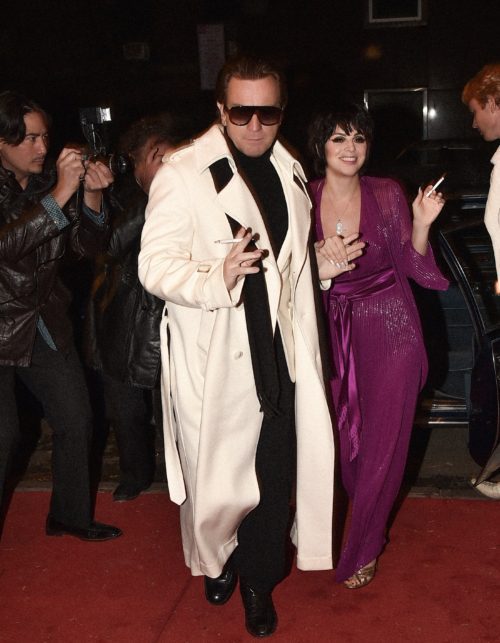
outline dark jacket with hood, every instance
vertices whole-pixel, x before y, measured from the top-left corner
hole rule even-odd
[[[160,339],[159,328],[164,302],[144,290],[138,279],[138,261],[147,197],[129,175],[122,180],[122,185],[113,192],[114,211],[112,229],[107,252],[101,259],[89,312],[87,328],[87,357],[91,366],[120,381],[143,388],[153,388],[159,383],[160,365]]]

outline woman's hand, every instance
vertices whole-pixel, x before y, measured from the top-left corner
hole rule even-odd
[[[357,266],[352,261],[361,255],[366,244],[358,240],[359,234],[357,233],[344,237],[335,235],[319,241],[314,244],[318,266],[319,276],[321,280],[333,279],[344,272],[352,270]]]
[[[433,192],[428,196],[425,195],[432,189],[432,185],[428,185],[423,191],[420,187],[417,195],[412,204],[413,216],[412,244],[416,251],[425,256],[427,249],[429,231],[432,224],[438,216],[444,206],[445,200],[441,192]]]
[[[443,208],[445,201],[441,192],[433,192],[428,196],[425,195],[432,189],[432,185],[428,185],[423,191],[420,187],[417,195],[412,204],[414,225],[417,224],[418,226],[430,228],[431,225],[435,220]]]

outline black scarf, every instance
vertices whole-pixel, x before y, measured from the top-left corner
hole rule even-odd
[[[257,395],[261,405],[261,409],[265,416],[272,417],[282,414],[279,407],[280,383],[268,295],[262,262],[256,264],[260,269],[258,273],[246,276],[242,291],[242,298],[245,308],[246,323]],[[223,158],[211,165],[210,170],[218,193],[230,182],[233,174],[227,158]],[[260,208],[265,224],[267,220],[262,207],[262,188],[269,186],[270,171],[267,167],[264,172],[268,177],[262,182],[255,179],[254,172],[250,172],[253,180],[245,176],[246,181],[253,193],[257,193]],[[279,184],[279,193],[275,188],[272,192],[274,204],[278,201],[278,210],[284,210],[287,216],[286,205],[280,180],[267,157],[267,161]],[[239,223],[226,214],[234,237],[241,226]],[[256,246],[252,241],[247,247],[248,251],[256,250]],[[279,247],[272,241],[274,253],[279,252]],[[278,234],[280,247],[284,238],[284,234]],[[268,236],[273,239],[272,234],[268,223]],[[255,164],[256,174],[260,174],[260,168]],[[241,152],[236,155],[241,162]],[[269,208],[275,212],[276,207]],[[266,206],[269,198],[265,198]],[[284,222],[279,223],[281,229]],[[284,224],[287,225],[287,217]]]

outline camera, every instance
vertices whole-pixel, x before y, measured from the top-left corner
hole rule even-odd
[[[88,147],[84,151],[83,160],[89,160],[94,162],[99,161],[105,164],[114,175],[127,173],[132,167],[132,161],[126,154],[109,153],[109,125],[111,122],[111,112],[110,108],[104,107],[88,107],[79,109],[79,118],[82,131]]]

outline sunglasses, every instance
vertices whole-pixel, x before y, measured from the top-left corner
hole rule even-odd
[[[250,121],[256,112],[259,121],[261,125],[268,126],[279,124],[282,118],[283,108],[272,106],[234,106],[228,109],[227,107],[224,108],[228,115],[229,119],[234,125],[241,126],[247,125]]]

